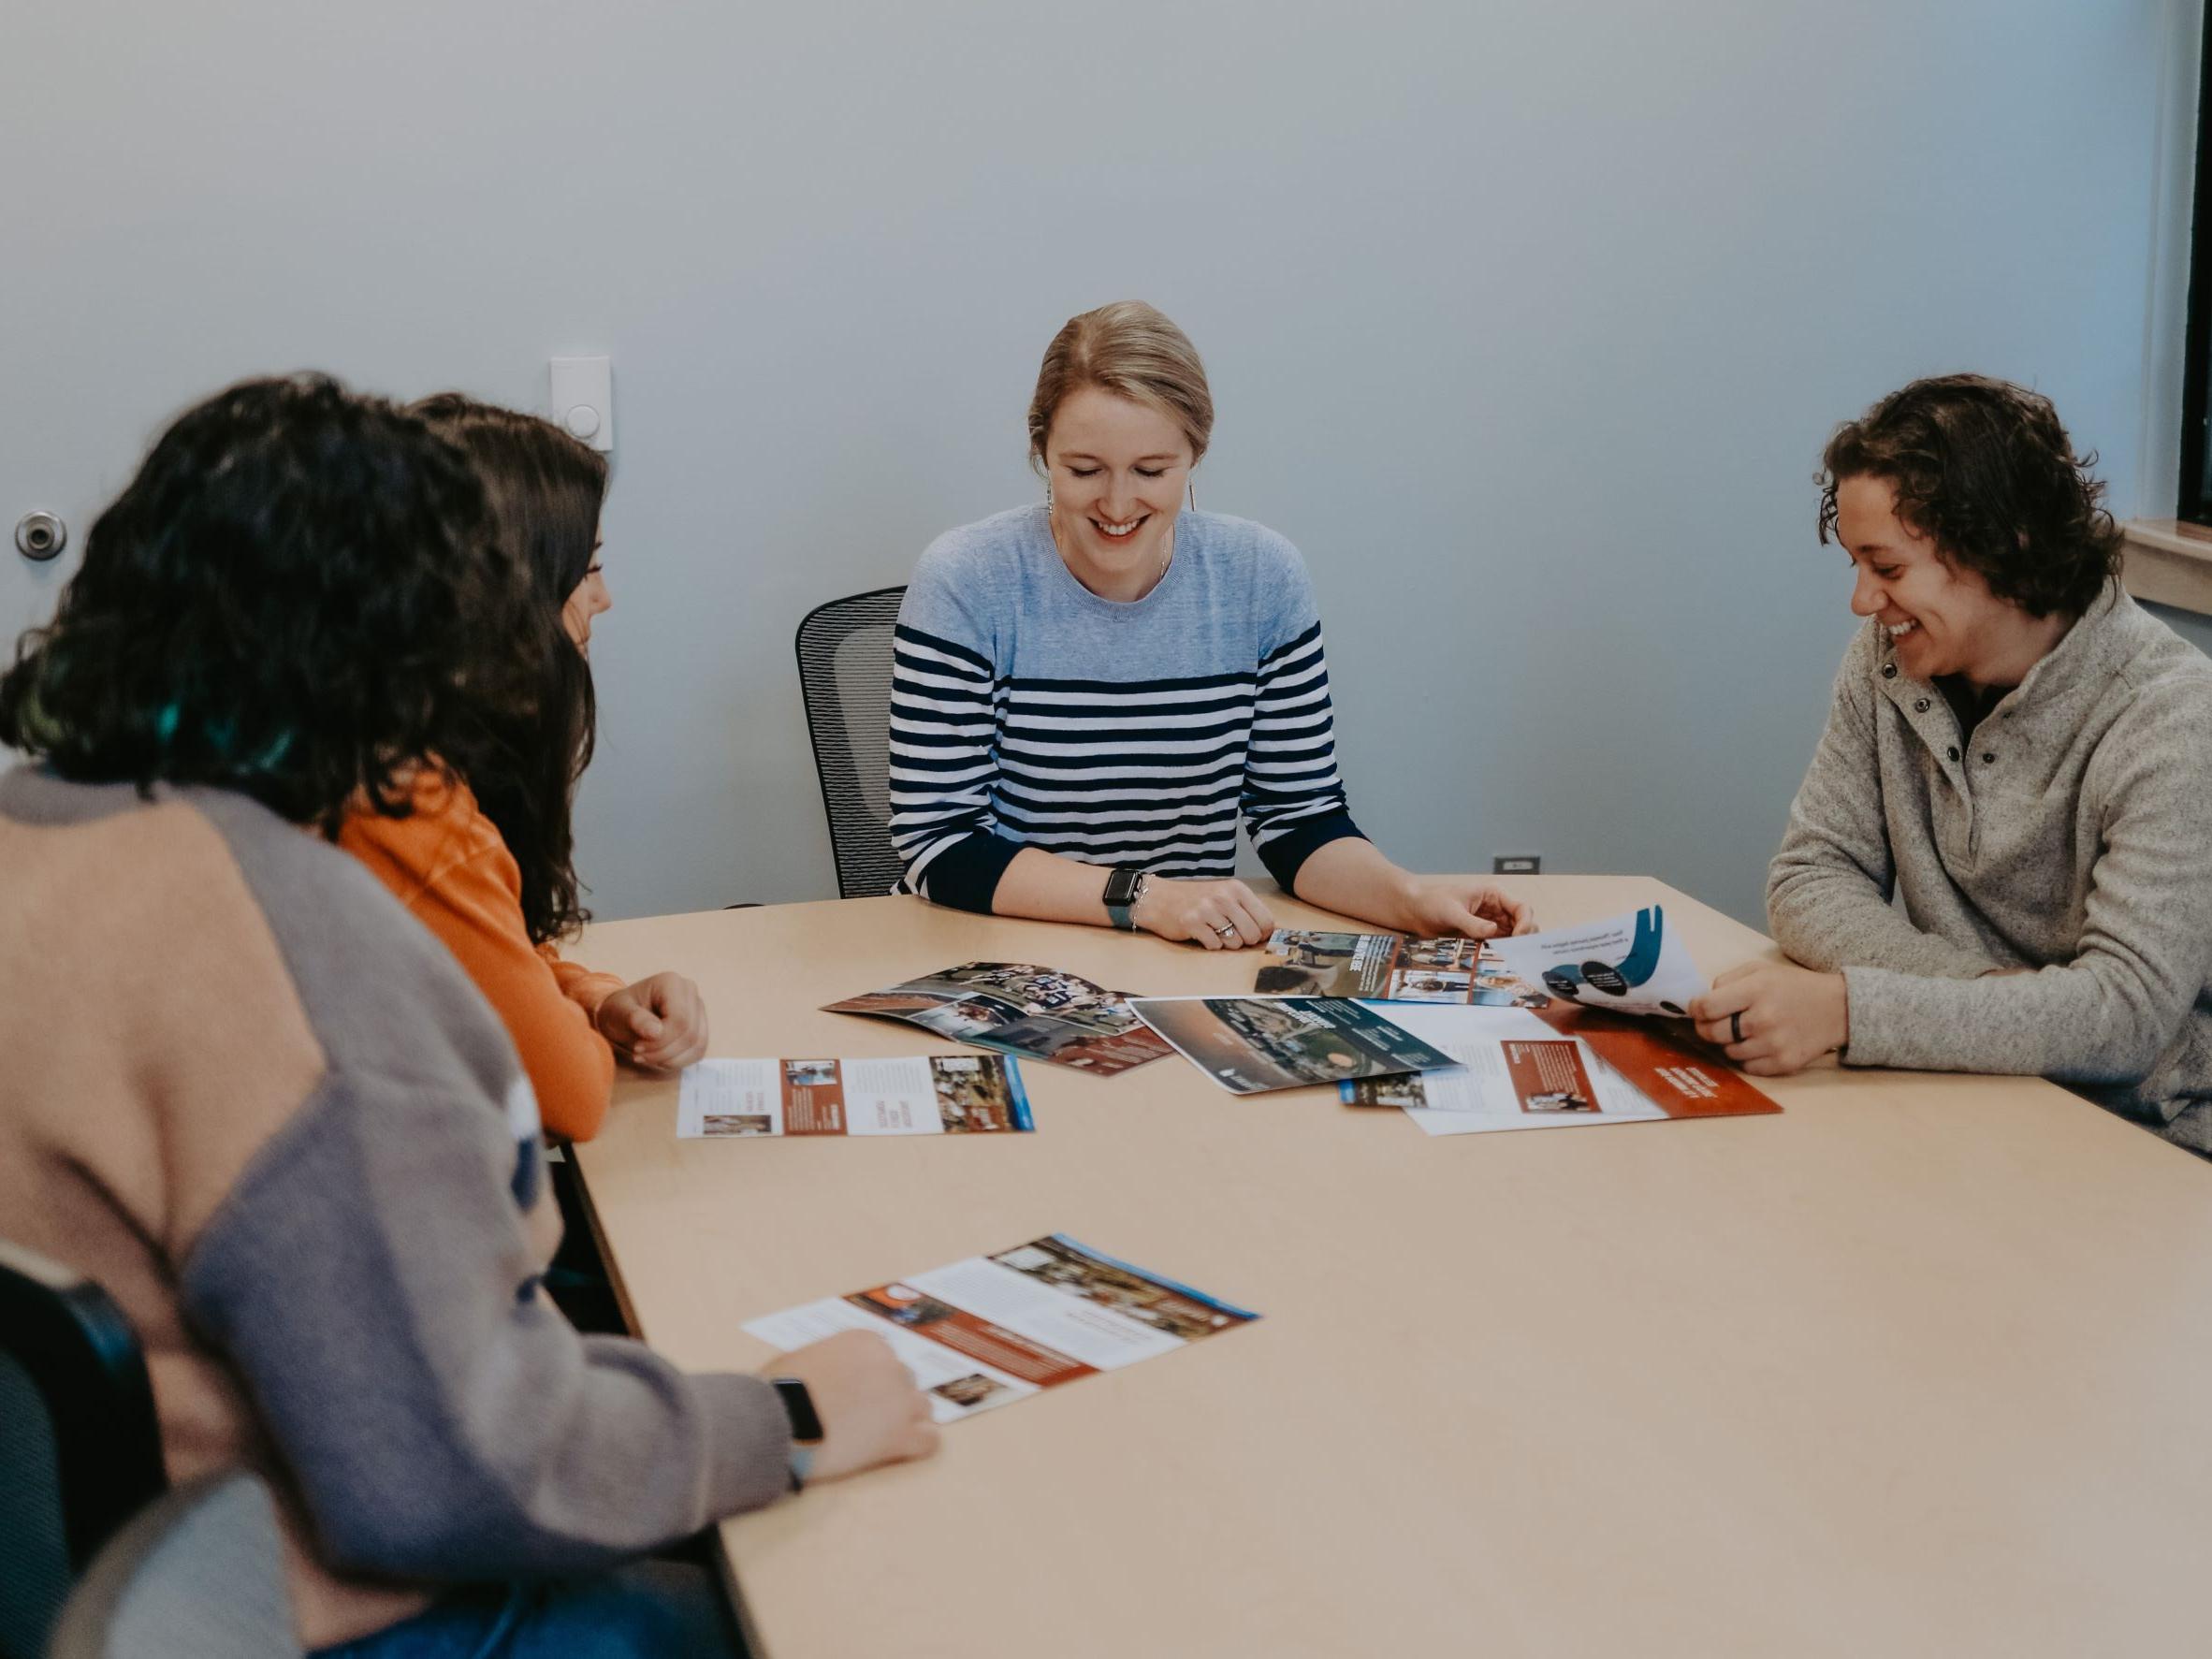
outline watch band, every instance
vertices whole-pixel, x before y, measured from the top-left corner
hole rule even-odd
[[[1115,868],[1109,874],[1102,893],[1102,901],[1113,926],[1123,931],[1134,931],[1133,910],[1147,883],[1148,872],[1140,869]]]
[[[788,1461],[790,1491],[794,1493],[803,1490],[813,1463],[815,1452],[823,1437],[823,1429],[806,1383],[799,1378],[780,1377],[770,1379],[787,1414],[793,1440]]]

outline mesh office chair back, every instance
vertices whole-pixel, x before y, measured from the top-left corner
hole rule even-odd
[[[159,1428],[144,1361],[135,1332],[114,1302],[94,1283],[32,1252],[0,1242],[0,1659],[38,1659],[72,1584],[113,1533],[166,1487]]]
[[[875,896],[890,893],[904,871],[889,834],[888,732],[893,661],[893,631],[905,588],[900,585],[832,601],[809,612],[796,629],[796,654],[810,737],[829,825],[840,897]]]

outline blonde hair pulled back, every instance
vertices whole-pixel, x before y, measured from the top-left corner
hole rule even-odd
[[[1096,386],[1158,410],[1179,425],[1191,448],[1193,466],[1207,452],[1215,411],[1203,366],[1195,346],[1178,327],[1149,303],[1128,300],[1112,303],[1070,318],[1055,336],[1044,356],[1027,415],[1031,466],[1041,472],[1046,439],[1058,408],[1067,396],[1085,386]]]

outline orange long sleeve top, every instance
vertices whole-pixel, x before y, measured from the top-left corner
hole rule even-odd
[[[625,982],[563,960],[553,947],[531,945],[520,906],[520,871],[495,825],[485,816],[466,784],[427,768],[416,779],[413,816],[397,820],[365,808],[353,812],[342,826],[338,844],[361,861],[449,950],[502,1019],[530,1078],[546,1132],[580,1142],[595,1136],[608,1109],[614,1069],[613,1050],[593,1024],[601,1003]]]

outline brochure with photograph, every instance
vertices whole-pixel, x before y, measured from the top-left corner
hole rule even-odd
[[[1234,1093],[1244,1094],[1456,1065],[1457,1061],[1375,1011],[1350,999],[1325,997],[1139,997],[1130,1004],[1141,1018],[1217,1084]]]
[[[1513,974],[1495,952],[1494,942],[1457,938],[1421,939],[1401,934],[1277,929],[1266,943],[1273,960],[1259,969],[1254,989],[1259,994],[1331,997],[1492,1007],[1542,1007],[1550,998]]]
[[[1343,1084],[1339,1094],[1347,1104],[1401,1107],[1425,1132],[1434,1135],[1775,1113],[1782,1108],[1732,1071],[1673,1047],[1648,1028],[1569,1036],[1550,1020],[1522,1011],[1438,1007],[1412,1009],[1392,1005],[1390,1016],[1459,1060],[1460,1070]],[[1612,1060],[1619,1035],[1640,1046],[1626,1069]]]
[[[929,1397],[934,1419],[941,1424],[1021,1399],[1048,1388],[1155,1357],[1253,1321],[1259,1316],[1055,1233],[991,1256],[971,1258],[934,1271],[748,1321],[743,1330],[785,1350],[853,1328],[884,1336]]]
[[[677,1113],[677,1138],[918,1135],[1029,1131],[1034,1125],[1016,1063],[1001,1055],[950,1055],[895,1058],[793,1059],[706,1059],[681,1073]]]
[[[1502,938],[1487,942],[1507,972],[1555,997],[1585,1006],[1632,1015],[1685,1018],[1689,1002],[1706,991],[1708,985],[1677,936],[1666,927],[1662,908],[1656,905],[1604,921],[1515,938]]]
[[[887,989],[826,1005],[826,1010],[909,1021],[952,1040],[1102,1075],[1113,1075],[1166,1055],[1169,1048],[1131,1012],[1128,999],[1075,975],[1029,965],[977,962],[958,965]]]

